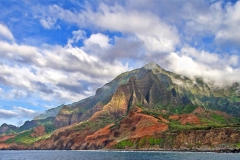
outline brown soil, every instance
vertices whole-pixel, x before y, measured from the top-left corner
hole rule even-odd
[[[8,144],[0,143],[0,151],[2,149],[9,148],[9,145]]]
[[[182,114],[180,115],[174,115],[169,117],[169,119],[175,120],[180,122],[182,125],[189,124],[199,124],[201,123],[199,118],[196,116],[192,114]]]
[[[156,118],[151,116],[139,113],[133,112],[129,114],[129,117],[125,117],[127,118],[123,120],[121,124],[120,131],[121,133],[121,129],[124,133],[125,131],[123,130],[129,130],[130,136],[129,134],[129,138],[133,138],[142,137],[150,135],[154,135],[165,131],[168,130],[168,125],[159,121],[160,120]]]
[[[0,138],[0,142],[3,142],[7,140],[8,139],[13,138],[17,135],[7,135],[5,136],[1,136]]]
[[[31,134],[32,137],[39,137],[44,135],[45,133],[46,135],[45,128],[44,126],[39,126],[34,128],[34,132],[32,133]]]

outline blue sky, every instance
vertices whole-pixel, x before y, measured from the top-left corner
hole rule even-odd
[[[81,1],[71,0],[67,1],[55,0],[12,0],[8,1],[0,0],[0,120],[0,124],[5,123],[21,126],[25,120],[30,120],[35,116],[48,109],[63,104],[68,104],[89,96],[94,95],[96,89],[108,82],[120,73],[141,67],[150,62],[155,62],[166,69],[192,78],[200,76],[218,86],[229,85],[234,82],[239,82],[240,68],[239,58],[240,44],[240,1],[233,1],[201,0],[197,1],[187,0],[175,0],[171,1],[165,0],[122,0],[118,1],[108,0]]]

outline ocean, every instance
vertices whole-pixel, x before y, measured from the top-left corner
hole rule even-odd
[[[181,152],[159,151],[94,151],[62,151],[56,150],[52,151],[43,151],[45,150],[37,151],[33,150],[29,151],[23,150],[25,151],[0,151],[0,160],[149,160],[204,160],[240,160],[240,154],[236,153],[223,153],[203,152]]]

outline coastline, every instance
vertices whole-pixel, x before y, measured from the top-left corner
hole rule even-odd
[[[9,149],[5,148],[0,148],[0,151],[105,151],[128,152],[204,152],[221,153],[240,153],[240,149],[235,148],[223,149],[169,149],[151,148],[133,149],[105,149],[87,150],[65,150],[51,149],[53,150],[45,149],[34,149],[14,148]]]
[[[216,150],[218,149],[214,150],[208,149],[204,150],[198,149],[100,149],[103,151],[134,151],[138,152],[145,151],[143,152],[151,151],[149,152],[153,151],[157,151],[162,152],[160,151],[167,152],[208,152],[223,153],[240,153],[240,149],[222,149]]]

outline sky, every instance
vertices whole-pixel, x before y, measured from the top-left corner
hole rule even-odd
[[[217,86],[229,85],[235,82],[240,82],[240,64],[239,60],[240,42],[240,1],[212,0],[200,0],[196,1],[190,0],[120,0],[116,1],[112,0],[48,0],[44,1],[40,0],[0,0],[0,124],[5,123],[19,126],[46,110],[64,104],[69,104],[95,94],[96,89],[102,86],[123,72],[138,68],[150,62],[156,63],[167,70],[193,78],[202,77],[207,81],[213,82]]]

